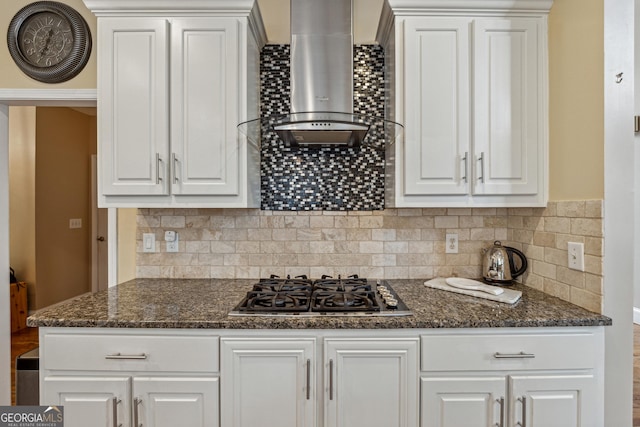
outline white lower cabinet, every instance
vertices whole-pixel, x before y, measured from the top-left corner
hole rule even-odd
[[[44,378],[43,393],[39,403],[46,405],[60,405],[64,407],[65,427],[83,427],[90,426],[112,427],[124,423],[126,418],[126,425],[132,425],[129,419],[132,406],[131,391],[131,377],[83,376],[79,377],[59,376],[47,376]]]
[[[221,340],[221,363],[223,372],[221,404],[222,408],[222,425],[228,427],[311,427],[315,425],[315,402],[316,394],[314,390],[315,378],[315,338],[290,339],[230,338]]]
[[[134,427],[138,425],[156,427],[164,427],[187,426],[200,427],[219,426],[219,377],[190,378],[170,377],[145,377],[143,378],[133,378],[134,412]]]
[[[499,401],[505,394],[505,378],[492,376],[490,377],[421,377],[421,411],[423,415],[421,427],[490,427],[501,426],[501,409],[504,410],[504,404]]]
[[[418,371],[418,339],[337,339],[329,338],[324,341],[325,393],[325,427],[409,427],[418,425],[417,409],[418,395],[417,379]]]
[[[558,427],[575,427],[591,425],[590,414],[594,407],[595,388],[595,379],[593,375],[552,374],[548,375],[509,376],[503,377],[426,377],[421,378],[423,419],[422,427],[503,427],[521,426]]]
[[[219,379],[215,377],[205,378],[159,377],[92,377],[48,376],[45,380],[44,403],[64,406],[65,426],[72,427],[103,426],[107,427],[120,426],[133,426],[167,427],[184,426],[201,427],[218,425],[219,411]]]
[[[65,427],[376,427],[602,427],[604,423],[604,327],[516,328],[329,330],[204,330],[89,328],[40,328],[40,404],[65,406]]]
[[[41,381],[40,400],[41,405],[64,405],[65,427],[176,427],[219,427],[220,416],[219,337],[210,335],[176,331],[150,331],[91,328],[72,330],[64,328],[40,328]]]
[[[332,338],[318,339],[314,337],[271,339],[246,337],[242,338],[223,338],[221,344],[222,397],[221,395],[222,425],[226,427],[303,427],[321,425],[328,427],[416,427],[418,423],[418,339],[386,339]],[[318,412],[324,415],[324,424],[317,424]],[[324,380],[319,384],[316,378]]]
[[[592,332],[542,333],[538,330],[534,333],[510,334],[469,334],[421,336],[421,427],[599,427],[603,425],[601,376],[603,368],[602,335]]]

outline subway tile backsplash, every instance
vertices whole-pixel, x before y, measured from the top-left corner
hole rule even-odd
[[[529,269],[520,279],[527,285],[599,313],[602,303],[602,200],[550,202],[547,208],[459,209],[390,209],[374,211],[269,211],[254,209],[140,209],[138,215],[137,277],[208,278],[257,278],[275,274],[282,276],[305,274],[309,276],[358,274],[364,277],[387,279],[400,278],[426,279],[437,276],[479,277],[481,273],[482,251],[496,240],[523,250],[529,260]],[[567,269],[567,245],[568,241],[581,242],[585,244],[585,272]],[[167,253],[164,241],[164,230],[177,230],[180,240],[178,253]],[[158,253],[142,253],[142,233],[156,233]],[[445,233],[457,233],[459,237],[459,254],[445,254]]]

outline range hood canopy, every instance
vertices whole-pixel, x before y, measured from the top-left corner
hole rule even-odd
[[[329,146],[346,147],[358,147],[365,142],[367,135],[375,134],[392,143],[402,130],[402,125],[377,117],[366,116],[353,113],[353,63],[352,0],[291,0],[291,56],[290,75],[291,81],[290,114],[258,119],[240,124],[239,129],[254,144],[259,146],[261,131],[275,131],[287,147],[325,147]]]
[[[368,146],[369,138],[378,138],[388,144],[392,144],[404,128],[399,124],[380,117],[350,113],[330,112],[303,112],[263,118],[241,123],[238,127],[253,145],[259,147],[261,134],[267,131],[274,131],[284,143],[285,147],[303,147],[314,148],[333,147],[350,148],[362,145]]]

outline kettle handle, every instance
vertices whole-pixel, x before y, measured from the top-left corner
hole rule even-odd
[[[512,278],[516,279],[515,278],[523,274],[526,270],[528,266],[527,259],[523,252],[515,248],[504,246],[508,253],[515,253],[521,260],[521,267],[516,272],[515,265],[512,255],[508,257],[509,265],[511,272]]]

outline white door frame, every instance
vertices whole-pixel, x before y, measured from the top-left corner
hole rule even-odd
[[[9,121],[9,106],[44,106],[67,107],[95,107],[97,102],[97,91],[93,89],[0,89],[0,237],[0,277],[9,277],[9,175],[8,171]],[[11,404],[10,377],[10,303],[9,286],[0,286],[0,318],[0,406],[7,406]],[[109,287],[117,283],[117,217],[115,209],[109,209],[108,217],[109,225],[108,243],[110,248],[108,256],[109,272]]]
[[[111,255],[112,259],[117,259],[117,253],[111,254],[108,243],[108,238],[110,231],[111,223],[114,222],[113,227],[117,227],[117,209],[113,208],[107,208],[107,217],[106,224],[101,224],[100,219],[102,217],[99,213],[101,208],[98,208],[97,168],[98,170],[97,155],[91,155],[91,210],[92,222],[91,241],[91,256],[92,260],[91,285],[92,293],[102,289],[100,286],[100,277],[102,277],[100,265],[103,265],[104,260],[99,255],[106,256],[107,270],[107,286],[115,286],[115,280],[109,283],[109,278],[117,278],[117,270],[111,271],[108,260]],[[99,245],[105,243],[99,243],[100,225],[106,226],[107,230],[106,234],[107,253],[99,252]],[[117,263],[113,266],[117,268]]]

